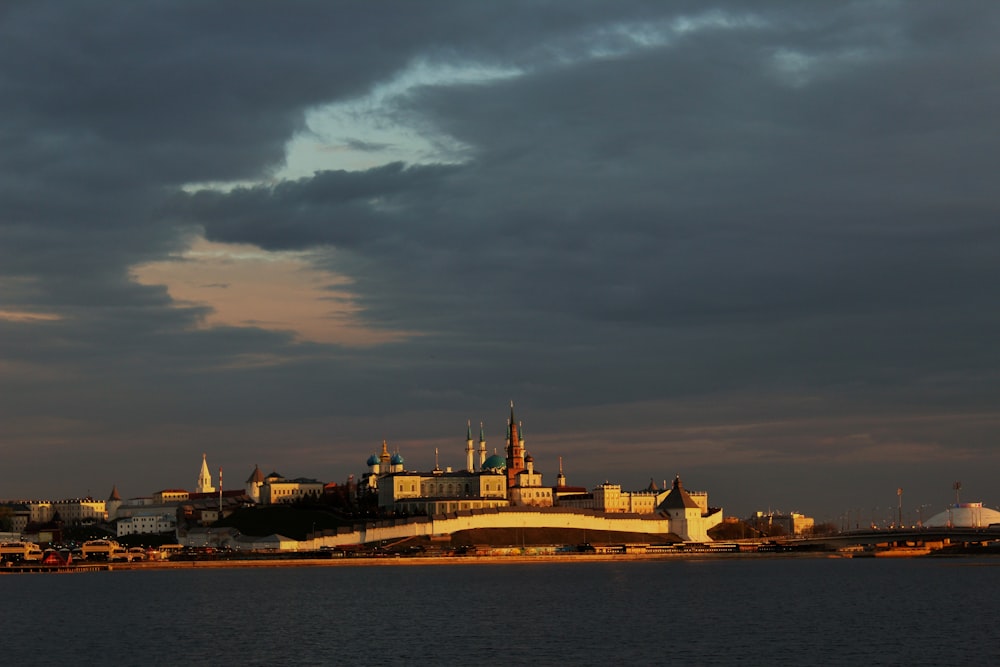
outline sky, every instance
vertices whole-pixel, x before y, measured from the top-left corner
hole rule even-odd
[[[537,467],[552,483],[561,461],[570,484],[590,487],[607,480],[631,490],[678,476],[730,515],[796,510],[834,523],[850,512],[867,520],[892,515],[900,487],[906,513],[940,511],[955,499],[1000,504],[1000,401],[1000,189],[1000,6],[992,2],[771,2],[551,1],[203,2],[30,0],[0,6],[0,498],[106,497],[114,484],[126,498],[195,484],[202,455],[238,489],[254,468],[342,483],[386,440],[411,469],[464,465],[466,423],[483,424],[489,450],[502,449],[511,400]]]

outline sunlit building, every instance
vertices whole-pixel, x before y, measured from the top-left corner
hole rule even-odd
[[[29,523],[47,523],[58,517],[65,525],[105,521],[107,517],[105,501],[88,497],[80,499],[70,499],[55,501],[29,501],[25,503],[29,510]]]
[[[615,513],[654,513],[669,491],[647,490],[633,492],[623,491],[620,484],[614,484],[606,481],[588,492],[561,495],[556,503],[560,506]]]
[[[258,503],[265,505],[294,502],[307,497],[313,497],[318,498],[322,495],[324,484],[317,480],[306,478],[287,479],[275,472],[265,477],[259,488],[258,495]]]
[[[747,521],[753,528],[766,534],[773,534],[778,533],[791,536],[805,534],[811,531],[815,523],[815,519],[796,512],[786,514],[781,512],[768,512],[758,511]]]

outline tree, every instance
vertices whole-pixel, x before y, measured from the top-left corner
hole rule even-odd
[[[0,506],[0,532],[11,532],[12,530],[14,511],[10,506]]]

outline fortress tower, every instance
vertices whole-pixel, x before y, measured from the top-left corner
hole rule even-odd
[[[122,500],[115,484],[113,487],[105,506],[107,517],[109,521],[114,520],[117,516],[117,512],[122,504]]]
[[[264,477],[258,466],[255,463],[255,467],[248,479],[246,481],[246,491],[248,496],[255,502],[260,502],[260,490],[264,482]]]

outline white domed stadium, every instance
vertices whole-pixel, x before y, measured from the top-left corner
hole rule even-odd
[[[974,503],[959,503],[925,521],[924,526],[929,527],[984,528],[994,524],[1000,525],[1000,511],[986,507],[980,502]]]

